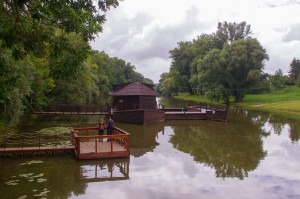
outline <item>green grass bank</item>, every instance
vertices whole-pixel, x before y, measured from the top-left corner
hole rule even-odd
[[[279,112],[284,112],[287,114],[295,114],[300,116],[300,88],[296,86],[287,86],[279,90],[271,87],[270,91],[262,94],[247,94],[242,102],[236,103],[231,100],[231,107],[249,108],[254,109],[260,109]],[[178,96],[174,96],[175,98],[185,100],[199,102],[205,102],[218,104],[222,104],[224,102],[212,102],[207,99],[202,95],[190,95],[187,93],[180,93]]]

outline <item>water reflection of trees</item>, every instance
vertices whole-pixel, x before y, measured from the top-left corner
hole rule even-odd
[[[156,140],[158,133],[164,129],[164,123],[158,123],[145,125],[131,124],[118,123],[117,126],[126,131],[130,133],[130,154],[134,156],[135,157],[139,157],[145,154],[154,150],[159,144]]]
[[[283,131],[284,126],[288,125],[288,128],[289,136],[292,142],[296,142],[299,140],[300,136],[300,123],[299,119],[289,118],[285,116],[279,114],[269,113],[269,118],[268,123],[271,127],[271,131],[272,131],[276,134],[281,135],[281,134]]]
[[[259,115],[254,112],[240,111],[236,111],[234,114],[230,115],[230,121],[227,123],[222,123],[206,121],[200,122],[199,120],[199,126],[173,126],[174,134],[170,140],[174,147],[181,151],[191,154],[196,162],[202,163],[216,170],[216,176],[224,178],[231,177],[236,177],[240,179],[243,179],[248,176],[248,172],[255,170],[261,160],[265,157],[266,153],[263,149],[262,136],[268,136],[262,129],[262,127],[267,119],[264,115]]]

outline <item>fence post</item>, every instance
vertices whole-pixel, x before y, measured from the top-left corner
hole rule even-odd
[[[23,156],[23,149],[24,145],[23,147],[24,143],[24,133],[22,133],[21,137],[22,135],[22,158]]]
[[[41,135],[39,132],[39,156],[40,154],[40,147],[41,137],[40,139]]]

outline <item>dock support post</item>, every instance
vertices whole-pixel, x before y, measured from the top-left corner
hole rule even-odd
[[[41,135],[40,133],[39,135],[39,157],[40,155],[40,147],[41,137],[40,139]]]
[[[21,137],[22,135],[22,159],[24,157],[24,153],[23,149],[24,145],[24,133],[22,133]]]
[[[97,155],[97,139],[95,139],[95,152]]]

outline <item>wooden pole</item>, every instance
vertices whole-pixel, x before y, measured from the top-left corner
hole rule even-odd
[[[41,139],[40,138],[41,134],[39,134],[39,156],[40,154],[40,143]]]
[[[95,139],[95,152],[97,155],[97,139]]]
[[[110,138],[111,146],[111,152],[113,152],[113,144],[112,137]]]

